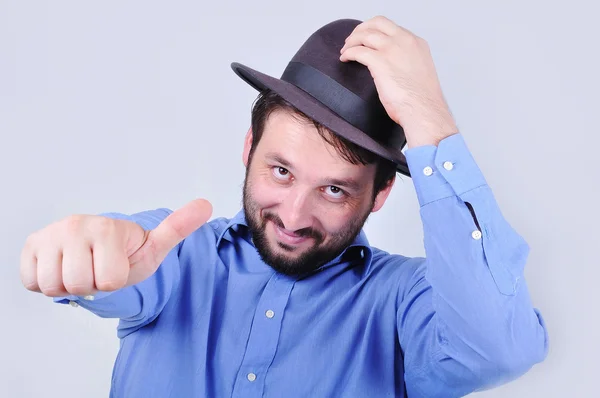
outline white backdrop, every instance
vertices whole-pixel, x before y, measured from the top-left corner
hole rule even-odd
[[[532,249],[526,273],[534,305],[542,310],[550,331],[549,358],[518,380],[477,397],[596,397],[599,349],[597,327],[599,220],[598,136],[599,78],[597,9],[591,1],[552,2],[544,1],[314,1],[290,2],[258,0],[253,2],[151,1],[32,1],[0,0],[0,312],[0,397],[107,397],[118,341],[115,335],[116,321],[98,318],[82,309],[54,304],[49,298],[26,291],[20,283],[18,269],[20,251],[27,234],[72,213],[133,212],[160,207],[176,208],[198,196],[212,201],[215,216],[232,216],[240,208],[243,173],[241,150],[256,92],[234,75],[228,65],[235,60],[277,76],[310,33],[337,18],[367,19],[381,13],[429,41],[444,90],[461,130],[511,224],[526,238]],[[406,255],[424,255],[418,205],[410,178],[399,179],[384,209],[371,217],[365,229],[372,245]]]

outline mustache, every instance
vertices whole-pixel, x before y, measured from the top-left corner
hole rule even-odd
[[[302,237],[309,237],[314,238],[317,242],[321,241],[325,238],[322,233],[309,227],[294,231],[295,234]],[[272,213],[264,213],[263,216],[266,224],[267,220],[272,222],[279,227],[283,229],[286,229],[284,224],[280,218],[276,215]]]

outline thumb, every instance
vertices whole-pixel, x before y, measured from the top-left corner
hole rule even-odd
[[[184,239],[207,222],[212,213],[212,205],[207,200],[201,199],[196,199],[178,209],[165,218],[155,229],[148,231],[146,240],[142,246],[130,257],[130,264],[138,269],[143,268],[153,273],[171,250]]]

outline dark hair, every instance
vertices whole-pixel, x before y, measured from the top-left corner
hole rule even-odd
[[[323,125],[304,114],[272,90],[266,89],[260,93],[253,105],[251,117],[251,123],[253,135],[253,140],[249,155],[251,158],[255,149],[261,138],[266,121],[272,112],[279,110],[287,110],[293,115],[304,121],[313,123],[322,138],[336,150],[344,160],[356,165],[360,164],[367,165],[376,163],[376,171],[374,183],[373,198],[383,189],[389,184],[396,173],[396,165],[392,162],[363,148],[344,138],[333,133]]]

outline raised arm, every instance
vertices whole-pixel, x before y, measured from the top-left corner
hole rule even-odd
[[[423,225],[426,260],[416,265],[412,280],[399,297],[397,319],[400,343],[404,352],[406,386],[411,397],[456,397],[510,381],[526,372],[532,365],[543,360],[548,353],[547,332],[540,314],[532,305],[523,273],[529,250],[528,245],[503,217],[491,191],[464,142],[462,136],[457,134],[442,140],[438,146],[422,146],[407,150],[407,157],[418,197]]]

